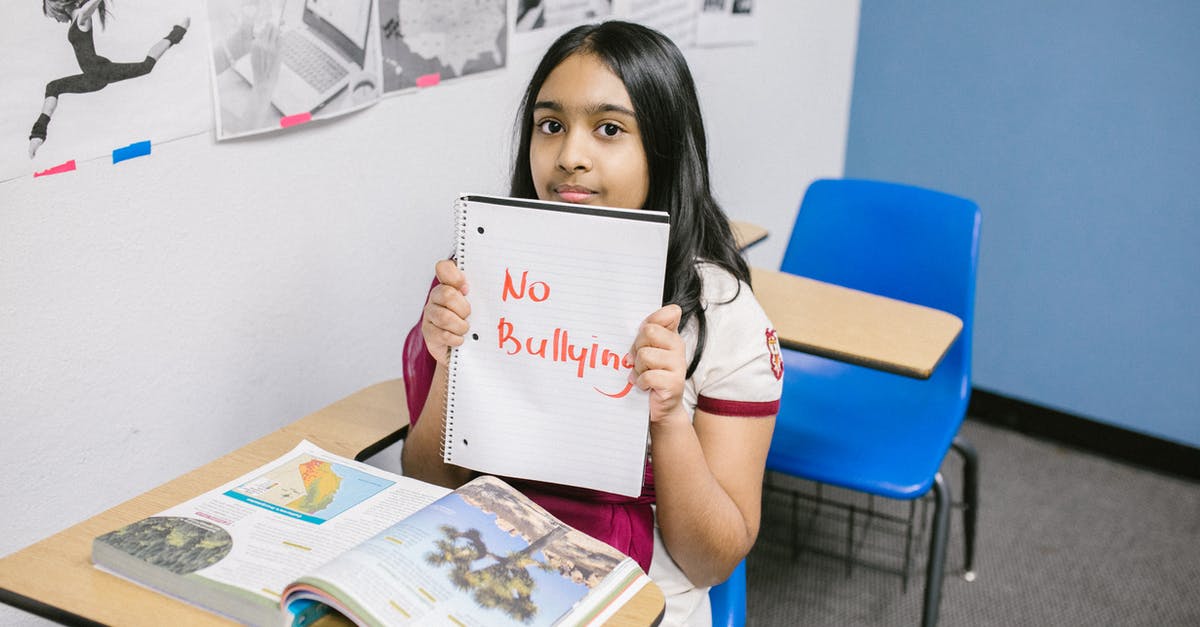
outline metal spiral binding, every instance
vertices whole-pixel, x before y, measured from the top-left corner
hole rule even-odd
[[[451,348],[450,353],[446,394],[443,400],[445,415],[443,426],[441,453],[444,461],[450,464],[453,451],[453,428],[455,405],[458,353],[455,349]],[[466,264],[467,213],[468,203],[465,199],[460,197],[455,204],[455,258],[459,269],[465,272]]]

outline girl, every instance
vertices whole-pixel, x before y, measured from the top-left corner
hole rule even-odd
[[[762,476],[781,390],[782,369],[769,344],[775,333],[750,290],[748,268],[735,247],[728,223],[710,192],[705,137],[693,81],[682,54],[665,36],[639,25],[615,21],[572,29],[553,44],[531,78],[518,119],[519,136],[510,192],[516,197],[668,211],[671,223],[664,307],[645,318],[633,345],[636,385],[649,392],[650,437],[643,494],[638,499],[513,479],[515,485],[564,521],[607,542],[638,560],[668,597],[664,625],[710,623],[707,588],[724,580],[753,546],[759,527]],[[435,265],[437,281],[405,348],[406,374],[412,425],[401,455],[405,474],[452,487],[471,479],[472,471],[442,463],[440,451],[444,405],[425,399],[444,397],[449,347],[462,345],[470,313],[468,279],[447,259]]]
[[[108,13],[108,0],[43,0],[43,13],[61,23],[70,23],[67,37],[73,48],[77,62],[83,73],[53,80],[47,84],[42,112],[32,128],[30,136],[29,154],[32,159],[39,148],[46,140],[49,121],[57,106],[59,96],[64,93],[86,93],[98,91],[111,83],[148,74],[158,60],[169,47],[180,42],[190,23],[190,18],[185,18],[171,30],[165,38],[157,42],[151,47],[143,61],[135,63],[115,63],[96,53],[93,32],[93,15],[98,13],[101,26],[106,24]]]

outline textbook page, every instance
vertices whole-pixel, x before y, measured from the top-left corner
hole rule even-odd
[[[282,591],[291,582],[449,492],[449,490],[333,455],[304,440],[291,451],[270,463],[209,492],[143,520],[98,537],[93,543],[93,563],[128,579],[251,624],[278,624]]]
[[[497,475],[557,483],[636,497],[641,491],[648,426],[648,396],[629,381],[633,360],[630,350],[642,320],[661,307],[669,227],[667,213],[465,195],[457,204],[458,264],[467,277],[471,310],[466,343],[452,351],[448,386],[444,458],[446,462]]]
[[[543,627],[592,623],[598,617],[611,613],[649,580],[634,561],[608,545],[567,526],[499,479],[482,475],[296,582],[285,591],[283,604],[289,615],[301,615],[314,601],[335,609],[359,625],[374,627],[429,624]]]

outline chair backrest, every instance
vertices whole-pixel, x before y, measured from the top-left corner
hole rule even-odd
[[[807,190],[796,219],[781,266],[782,271],[943,310],[958,316],[964,324],[962,333],[941,364],[950,365],[969,381],[974,298],[981,212],[974,201],[927,189],[893,183],[856,179],[824,179],[813,182]]]

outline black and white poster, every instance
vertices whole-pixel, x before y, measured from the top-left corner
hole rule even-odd
[[[6,3],[4,19],[0,21],[0,76],[4,77],[4,98],[0,100],[0,181],[50,170],[69,164],[73,167],[99,161],[132,144],[150,145],[204,132],[212,126],[211,109],[207,95],[207,62],[204,39],[200,0],[43,0]]]

